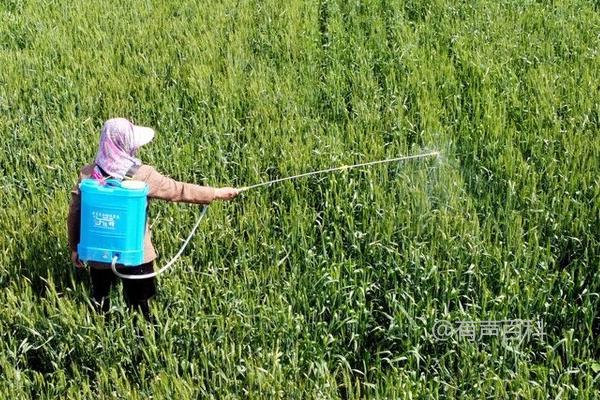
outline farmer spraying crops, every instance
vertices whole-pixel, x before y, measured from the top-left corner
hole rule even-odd
[[[230,187],[216,188],[177,181],[160,174],[151,166],[142,164],[141,160],[135,157],[138,149],[152,140],[154,136],[154,129],[134,125],[123,117],[106,120],[102,129],[98,151],[94,163],[84,166],[80,171],[78,183],[71,192],[71,201],[68,214],[68,244],[71,251],[71,260],[77,268],[84,268],[78,249],[81,237],[82,220],[81,182],[92,180],[101,187],[108,187],[116,181],[118,186],[120,182],[140,183],[146,189],[144,197],[173,201],[207,205],[216,200],[230,200],[237,196],[240,190]],[[157,257],[151,238],[149,226],[146,221],[144,208],[144,224],[140,243],[142,248],[139,265],[122,265],[114,258],[113,264],[117,272],[133,276],[138,275],[141,279],[123,279],[124,298],[129,308],[140,310],[148,321],[152,319],[148,302],[156,294],[156,284],[154,274],[154,261]],[[110,259],[105,262],[98,261],[90,256],[87,263],[90,267],[91,293],[94,303],[99,311],[106,312],[110,309],[109,292],[118,279],[111,267]],[[113,228],[115,223],[115,216],[109,212],[94,212],[96,228]]]
[[[83,267],[82,259],[90,265],[91,286],[94,303],[99,310],[106,311],[110,308],[108,298],[110,288],[118,278],[123,278],[125,299],[130,308],[139,309],[147,319],[151,319],[147,301],[154,296],[156,289],[155,277],[171,267],[189,243],[206,212],[208,204],[215,200],[231,200],[240,193],[287,181],[356,168],[362,168],[395,162],[415,160],[440,156],[438,151],[372,161],[317,170],[249,185],[238,189],[229,187],[215,189],[211,187],[179,182],[161,175],[152,166],[144,165],[134,156],[138,148],[152,140],[154,133],[152,129],[133,125],[126,119],[119,118],[106,121],[102,130],[99,148],[94,164],[83,166],[79,181],[73,190],[68,219],[68,232],[72,261],[79,268]],[[153,263],[156,258],[156,253],[151,242],[147,221],[147,198],[156,198],[173,201],[203,204],[203,210],[180,250],[166,265],[155,272]]]

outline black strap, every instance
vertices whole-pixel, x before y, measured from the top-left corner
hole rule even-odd
[[[140,165],[135,165],[134,163],[127,172],[124,177],[124,179],[128,179],[132,180],[134,176],[137,172],[139,169]]]
[[[107,178],[110,177],[110,173],[109,175],[102,167],[100,167],[97,163],[96,166],[99,170],[103,176],[103,177]]]

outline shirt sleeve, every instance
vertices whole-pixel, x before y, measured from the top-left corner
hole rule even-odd
[[[165,176],[156,171],[153,167],[145,165],[143,171],[139,171],[143,176],[143,180],[148,184],[149,188],[148,197],[153,198],[176,202],[182,202],[200,204],[210,204],[215,198],[215,188],[208,186],[202,186],[190,183],[181,182]]]

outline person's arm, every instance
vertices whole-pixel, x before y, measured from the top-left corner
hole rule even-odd
[[[235,197],[239,192],[237,189],[228,187],[224,188],[215,188],[208,186],[202,186],[190,183],[181,182],[165,176],[156,171],[152,166],[145,165],[138,171],[141,179],[147,183],[149,187],[148,197],[153,198],[176,202],[181,202],[201,204],[208,204],[215,200],[229,200]]]

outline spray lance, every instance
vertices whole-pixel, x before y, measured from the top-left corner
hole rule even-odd
[[[188,236],[174,257],[156,272],[138,275],[124,274],[116,270],[117,261],[126,267],[139,266],[143,261],[143,245],[145,230],[148,186],[142,181],[115,181],[108,185],[100,185],[95,179],[83,179],[80,185],[82,195],[80,243],[78,249],[80,260],[88,261],[111,262],[111,268],[114,274],[121,278],[137,280],[154,277],[168,270],[179,258],[189,243],[207,212],[208,206],[204,205],[198,218]],[[245,186],[238,190],[242,192],[287,181],[310,176],[387,163],[406,161],[440,156],[438,150],[415,155],[392,158],[319,170]]]

